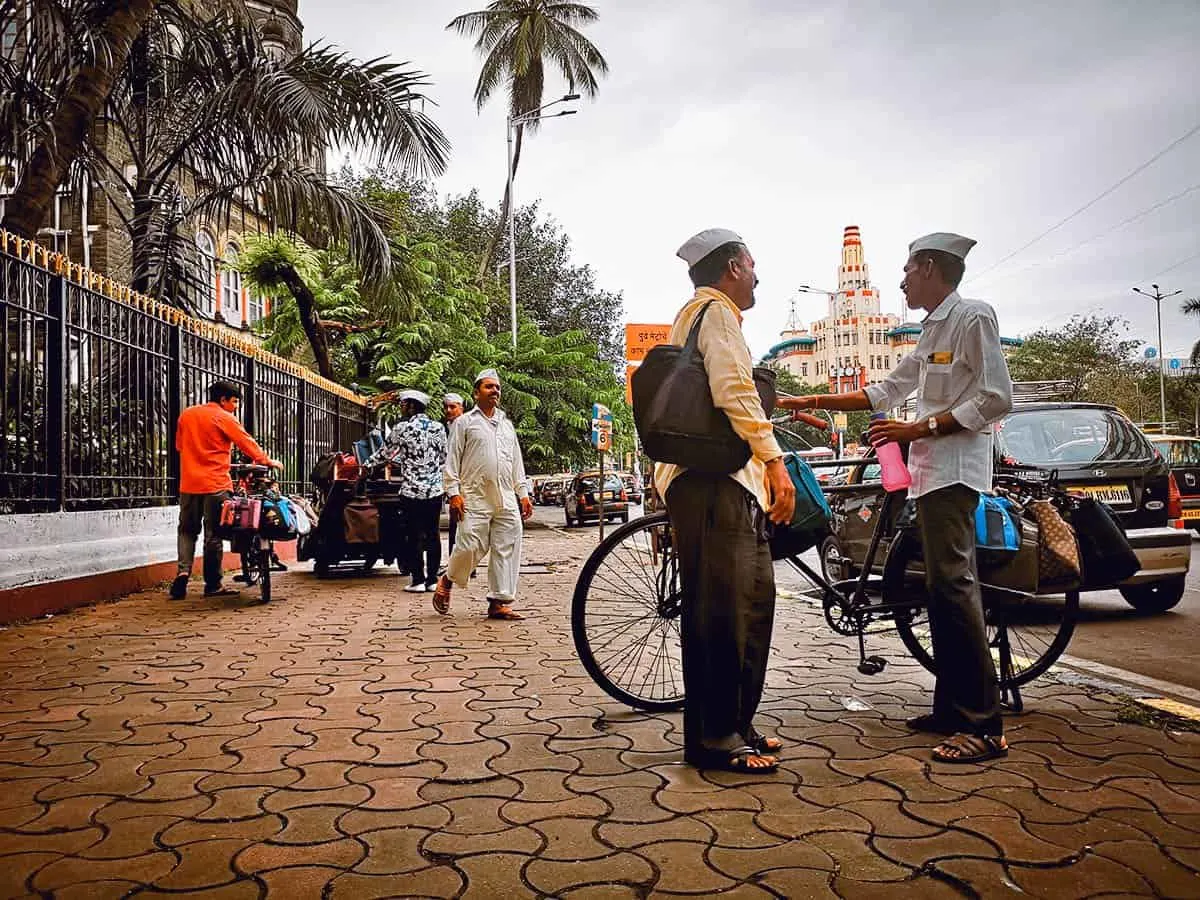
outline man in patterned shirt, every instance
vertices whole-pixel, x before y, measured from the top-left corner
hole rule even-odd
[[[447,453],[447,434],[444,425],[429,418],[426,411],[430,396],[418,390],[406,390],[399,395],[403,419],[389,433],[385,446],[372,458],[372,462],[389,462],[399,467],[401,505],[407,533],[408,568],[413,581],[404,591],[417,594],[435,588],[441,564],[441,547],[439,531],[439,519],[444,497],[443,470]]]

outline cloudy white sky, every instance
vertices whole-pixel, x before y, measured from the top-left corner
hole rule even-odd
[[[1132,334],[1154,344],[1154,303],[1130,293],[1133,285],[1185,291],[1163,305],[1166,355],[1182,355],[1200,334],[1200,321],[1181,316],[1177,301],[1200,294],[1200,7],[1198,0],[1131,0],[820,2],[793,0],[592,0],[602,18],[588,32],[612,65],[595,101],[579,103],[580,114],[550,122],[527,144],[516,188],[519,203],[539,199],[571,236],[577,261],[592,264],[603,287],[624,292],[630,322],[669,321],[688,291],[684,266],[672,253],[691,232],[718,224],[742,232],[756,255],[762,286],[745,328],[757,354],[775,342],[798,284],[835,287],[842,228],[857,223],[886,311],[901,312],[899,277],[909,239],[936,229],[975,236],[964,292],[995,304],[1003,332],[1014,335],[1062,322],[1075,313],[1112,312],[1131,320]],[[487,5],[481,0],[300,0],[307,40],[328,39],[362,57],[390,55],[429,73],[437,120],[453,142],[453,161],[438,186],[443,194],[478,188],[494,203],[503,191],[505,144],[503,97],[478,114],[471,98],[479,62],[469,41],[443,29],[455,14]],[[1080,215],[1006,262],[1005,257],[1109,189],[1190,131],[1189,137]],[[807,321],[824,315],[824,298],[805,295],[800,309]],[[552,81],[547,99],[566,91]]]

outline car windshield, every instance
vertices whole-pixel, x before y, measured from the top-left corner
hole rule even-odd
[[[1152,449],[1144,435],[1118,411],[1100,408],[1056,407],[1013,412],[1003,421],[997,433],[1001,457],[1006,464],[1047,467],[1115,461],[1144,461],[1153,458]]]
[[[1200,439],[1188,439],[1172,441],[1155,440],[1151,441],[1171,466],[1200,466]]]
[[[591,492],[597,490],[600,482],[598,475],[580,477],[579,488],[580,491]],[[620,491],[623,487],[620,478],[615,475],[606,475],[605,480],[605,490],[616,491]]]

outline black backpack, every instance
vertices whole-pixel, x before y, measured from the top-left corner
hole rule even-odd
[[[699,330],[705,315],[714,301],[709,301],[697,316],[683,347],[663,344],[652,348],[630,378],[634,419],[644,451],[653,461],[676,464],[697,471],[714,474],[730,474],[742,468],[751,459],[751,448],[734,431],[725,412],[714,405],[703,358],[697,347]],[[776,403],[775,372],[769,368],[755,367],[754,378],[765,415],[770,416]]]

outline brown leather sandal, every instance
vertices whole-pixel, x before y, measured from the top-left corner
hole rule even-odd
[[[981,763],[1007,756],[1009,748],[1003,735],[976,735],[965,733],[959,733],[950,737],[935,747],[932,754],[935,761],[954,764],[970,764]]]
[[[511,621],[522,620],[525,618],[522,614],[515,612],[511,607],[506,604],[493,601],[489,601],[489,606],[487,618],[491,619]]]

